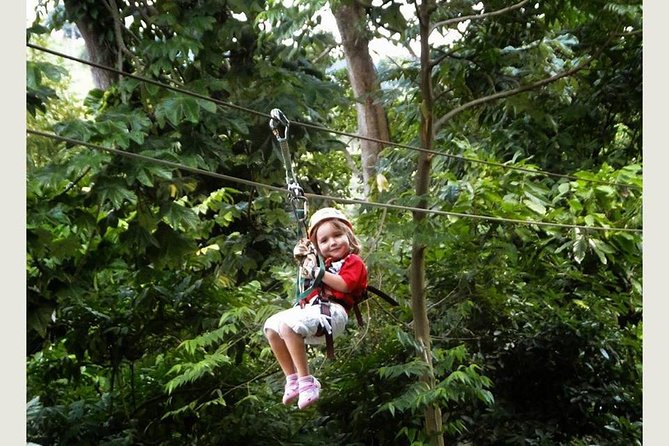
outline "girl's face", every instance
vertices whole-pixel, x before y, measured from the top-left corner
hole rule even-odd
[[[319,250],[324,258],[331,258],[334,260],[339,260],[349,254],[350,250],[349,240],[347,234],[342,230],[336,227],[332,222],[326,221],[317,228],[316,237],[317,246]]]

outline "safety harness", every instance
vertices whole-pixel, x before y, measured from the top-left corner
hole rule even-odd
[[[347,313],[352,310],[355,315],[359,327],[364,327],[365,324],[358,304],[369,298],[370,291],[377,295],[393,306],[399,306],[398,302],[388,295],[375,287],[368,285],[361,295],[355,299],[353,306],[351,307],[345,302],[338,299],[328,293],[326,288],[322,286],[322,290],[316,298],[320,306],[321,314],[325,316],[329,321],[331,318],[330,306],[332,302],[338,303],[344,307]],[[332,332],[331,327],[327,324],[320,324],[317,330],[316,336],[325,336],[326,344],[326,355],[328,359],[334,359],[334,352]],[[307,304],[306,297],[300,300],[301,309]]]
[[[315,303],[320,305],[320,310],[324,320],[317,329],[316,336],[325,336],[326,344],[326,355],[328,359],[334,359],[334,352],[331,322],[331,303],[335,302],[343,306],[347,312],[352,310],[360,327],[365,325],[358,304],[369,297],[369,291],[373,292],[394,306],[399,306],[398,302],[376,288],[368,285],[361,295],[357,296],[351,309],[347,303],[338,299],[332,295],[321,281],[326,269],[324,260],[308,239],[307,219],[308,211],[308,201],[304,194],[304,191],[297,180],[293,167],[288,144],[288,135],[290,123],[281,110],[276,108],[271,110],[269,125],[279,144],[281,157],[285,168],[288,200],[297,221],[304,235],[302,239],[306,241],[307,254],[299,260],[296,288],[296,303],[303,309],[307,304],[307,298],[314,290],[318,290]],[[319,270],[312,279],[304,271],[311,271],[316,264]],[[305,269],[305,263],[311,266]],[[281,128],[284,130],[282,135]]]

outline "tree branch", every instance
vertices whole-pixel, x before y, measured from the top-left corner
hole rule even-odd
[[[103,3],[112,16],[114,24],[113,29],[118,49],[117,56],[117,70],[123,70],[123,53],[129,57],[137,62],[138,58],[127,48],[123,39],[121,27],[122,20],[119,14],[119,10],[115,0],[103,0]]]
[[[325,56],[329,54],[332,50],[336,48],[337,45],[327,45],[325,49],[311,62],[315,64]]]
[[[452,51],[444,52],[436,58],[430,63],[430,69],[438,65],[449,56],[453,56],[455,52],[455,50],[450,50]]]
[[[402,45],[409,53],[414,60],[419,60],[419,57],[415,52],[411,46],[409,41],[405,41],[407,42],[403,42]]]
[[[76,179],[69,183],[65,190],[54,197],[54,199],[66,194],[75,187],[77,183],[83,179],[88,173],[91,169],[91,166],[87,166],[86,168]]]
[[[484,75],[488,81],[492,89],[495,90],[495,86],[494,82],[492,78],[483,68],[479,63],[472,59],[455,54],[455,50],[451,51],[445,52],[431,62],[431,68],[433,68],[441,63],[445,59],[448,57],[459,60],[467,62],[481,69]]]
[[[453,109],[435,121],[434,128],[435,135],[441,127],[450,119],[455,115],[465,110],[478,105],[516,95],[526,91],[536,89],[565,77],[573,75],[590,64],[594,57],[589,57],[587,60],[571,69],[554,75],[536,82],[513,89],[500,92],[473,100]]]
[[[439,93],[435,95],[435,101],[437,101],[443,97],[445,95],[455,90],[453,89],[455,88],[447,88],[447,89],[437,92]]]
[[[474,20],[483,19],[488,17],[500,15],[513,10],[520,8],[530,0],[523,0],[516,4],[502,9],[481,14],[476,14],[472,15],[453,18],[441,21],[434,23],[431,27],[431,31],[439,27],[446,26],[462,22],[468,20]]]

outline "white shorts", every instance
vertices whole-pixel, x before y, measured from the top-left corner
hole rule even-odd
[[[325,344],[325,336],[315,336],[319,326],[322,324],[327,329],[329,324],[334,339],[345,330],[348,319],[347,313],[343,306],[337,303],[330,301],[330,309],[331,317],[327,318],[321,312],[321,306],[315,298],[311,303],[302,308],[298,305],[293,307],[279,312],[269,317],[265,322],[263,330],[272,330],[280,334],[280,327],[283,322],[296,333],[299,334],[305,338],[305,343],[313,345],[320,344]]]

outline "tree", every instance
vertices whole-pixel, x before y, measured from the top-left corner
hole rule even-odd
[[[420,145],[424,150],[418,156],[415,173],[415,189],[418,207],[428,208],[434,140],[452,141],[463,132],[455,130],[454,117],[475,110],[457,122],[470,125],[460,127],[471,131],[478,128],[470,123],[475,118],[490,120],[488,110],[474,111],[486,107],[496,109],[495,104],[509,98],[503,108],[515,110],[524,101],[514,99],[576,76],[597,62],[603,64],[619,45],[625,45],[638,29],[638,11],[634,5],[625,6],[605,5],[604,9],[611,13],[611,21],[604,26],[592,26],[588,21],[591,11],[568,7],[553,9],[553,5],[533,12],[524,1],[510,5],[487,2],[479,12],[466,2],[439,6],[434,1],[416,4],[417,27],[403,32],[404,37],[418,35],[421,48],[417,94],[420,113]],[[411,288],[414,330],[428,367],[424,376],[429,388],[435,388],[430,351],[430,332],[425,293],[425,213],[414,211],[413,222],[418,229],[412,249]],[[471,21],[459,41],[450,48],[434,48],[429,39],[433,31]],[[441,422],[438,407],[434,406],[426,411],[426,427],[432,438],[440,430]],[[586,42],[579,47],[587,53],[579,59],[569,43],[572,36],[563,31],[570,26]],[[543,155],[547,169],[554,167],[549,154]],[[488,124],[503,130],[506,123],[502,120]],[[635,157],[638,153],[638,141],[632,136],[630,147],[636,147]],[[548,66],[534,58],[545,58],[548,53]],[[535,20],[519,19],[534,14]],[[634,85],[640,85],[637,71]],[[535,56],[530,50],[535,47],[539,49]],[[436,94],[432,91],[434,82],[438,87]],[[540,112],[543,120],[552,118]],[[564,58],[570,56],[573,62],[565,62]],[[521,30],[522,23],[532,24]],[[608,120],[606,128],[614,129]],[[501,50],[495,45],[508,45]],[[636,89],[634,94],[637,99],[640,90]],[[587,160],[583,166],[592,167]],[[603,5],[592,5],[596,10]],[[442,114],[434,119],[434,113]],[[631,135],[639,135],[635,129]],[[562,158],[563,165],[569,162]]]
[[[342,39],[342,44],[347,63],[347,70],[351,86],[356,99],[358,134],[367,138],[360,141],[361,148],[364,195],[368,197],[370,190],[370,182],[376,179],[378,156],[383,149],[383,145],[372,140],[390,141],[390,137],[385,109],[380,101],[380,87],[373,62],[369,53],[369,41],[365,11],[360,3],[353,1],[351,2],[342,2],[333,8],[333,13],[336,19],[338,29]]]

